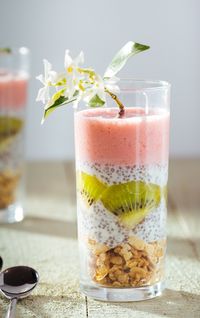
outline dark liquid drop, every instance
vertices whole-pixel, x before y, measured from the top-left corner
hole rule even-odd
[[[3,265],[3,261],[0,255],[0,270],[1,270]]]
[[[4,284],[8,285],[9,286],[15,286],[15,287],[24,285],[25,284],[34,284],[36,283],[38,279],[37,274],[34,270],[28,267],[22,266],[17,266],[17,267],[6,270],[4,276]]]

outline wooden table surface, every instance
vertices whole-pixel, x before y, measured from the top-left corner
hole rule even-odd
[[[25,204],[27,213],[25,220],[18,224],[0,226],[0,254],[4,260],[4,268],[15,265],[24,264],[31,266],[37,269],[40,275],[40,283],[31,296],[19,302],[17,306],[17,317],[39,317],[43,318],[56,317],[68,318],[77,317],[102,318],[163,317],[200,318],[200,206],[200,160],[171,160],[170,165],[169,190],[168,244],[167,263],[167,289],[161,297],[143,302],[131,303],[107,303],[95,301],[80,294],[78,284],[78,256],[76,234],[76,218],[74,163],[49,162],[29,163],[27,167],[27,195]],[[0,295],[0,317],[4,317],[8,302]]]

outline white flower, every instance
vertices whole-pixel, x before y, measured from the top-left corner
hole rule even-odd
[[[72,59],[69,53],[69,50],[66,50],[64,59],[65,73],[58,73],[52,70],[52,65],[46,60],[44,60],[44,75],[40,75],[36,78],[41,81],[44,87],[39,90],[38,95],[36,100],[41,101],[46,104],[45,109],[47,109],[55,103],[61,96],[65,97],[67,102],[73,101],[77,104],[82,100],[91,105],[98,105],[102,106],[106,100],[106,90],[114,94],[119,92],[119,88],[116,83],[120,80],[115,76],[108,78],[104,79],[92,69],[86,68],[81,68],[80,66],[84,61],[84,56],[82,50],[76,58]],[[56,91],[51,97],[50,95],[50,87],[54,87]]]
[[[49,72],[51,71],[52,67],[52,65],[45,59],[43,60],[44,64],[44,77],[41,73],[40,75],[36,77],[44,86],[43,88],[40,88],[37,96],[36,101],[41,101],[45,104],[46,101],[49,100],[50,96],[49,95]]]
[[[115,83],[119,82],[120,79],[118,77],[114,76],[113,77],[105,79],[105,88],[112,93],[114,93],[115,94],[120,92],[120,90],[119,86]]]
[[[44,119],[50,114],[53,110],[62,105],[72,103],[72,101],[76,107],[81,100],[82,100],[92,107],[96,107],[103,106],[106,101],[106,94],[113,98],[121,109],[124,107],[115,94],[121,92],[117,83],[119,80],[115,75],[119,72],[126,63],[130,57],[149,48],[149,46],[144,45],[130,41],[126,45],[122,47],[118,53],[114,57],[105,72],[103,78],[92,69],[80,67],[80,66],[84,61],[84,55],[82,51],[80,53],[76,58],[72,59],[67,49],[65,52],[65,60],[64,58],[65,73],[58,73],[52,70],[52,65],[46,60],[44,60],[44,75],[40,75],[36,78],[41,81],[44,87],[39,90],[36,101],[42,101],[45,105]],[[54,90],[54,93],[50,97],[50,88]]]
[[[95,72],[94,80],[93,78],[94,82],[90,87],[88,87],[84,93],[83,91],[83,95],[82,99],[87,103],[89,103],[93,97],[98,96],[102,102],[105,102],[106,98],[105,97],[105,87],[104,82],[101,76],[96,73]]]
[[[79,88],[80,80],[84,79],[83,78],[83,76],[80,70],[79,64],[83,64],[84,60],[84,55],[82,51],[80,53],[75,59],[71,59],[73,58],[69,55],[69,50],[66,50],[65,53],[65,62],[64,62],[66,73],[66,89],[65,96],[69,98],[70,99],[73,97],[76,91],[79,91],[80,87]]]
[[[68,71],[68,68],[75,68],[75,69],[79,67],[79,64],[83,64],[84,62],[84,54],[82,50],[77,57],[73,60],[71,56],[70,57],[69,52],[68,48],[65,52],[65,61],[64,63],[66,71]]]
[[[37,96],[36,101],[41,101],[45,104],[47,100],[49,105],[50,102],[51,104],[50,91],[50,86],[55,86],[56,88],[56,90],[59,86],[60,85],[65,85],[66,81],[66,77],[64,73],[58,73],[52,70],[52,65],[45,59],[43,60],[44,64],[44,75],[40,74],[40,75],[36,77],[44,86],[45,87],[40,88]]]
[[[56,87],[57,85],[58,87],[60,82],[60,85],[65,85],[66,81],[66,74],[64,73],[58,73],[54,71],[50,71],[49,74],[49,81],[51,84],[52,85]]]

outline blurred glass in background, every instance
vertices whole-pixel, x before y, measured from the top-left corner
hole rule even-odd
[[[29,49],[22,47],[18,49],[0,48],[0,222],[8,222],[9,223],[21,221],[24,215],[23,210],[24,180],[24,148],[25,138],[24,134],[25,118],[25,114],[27,99],[27,94],[29,74]]]

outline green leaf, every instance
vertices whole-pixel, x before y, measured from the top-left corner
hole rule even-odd
[[[52,99],[55,103],[61,96],[62,98],[62,96],[65,91],[65,89],[62,89],[58,91],[52,96]]]
[[[104,102],[97,94],[89,101],[88,105],[91,107],[101,107],[105,104],[105,100]]]
[[[79,92],[80,91],[76,90],[73,95],[73,97],[74,97],[78,96]]]
[[[106,70],[106,71],[104,75],[104,79],[107,78],[109,78],[117,74],[124,66],[130,57],[134,55],[150,48],[149,46],[129,41],[126,45],[122,47],[118,53],[116,54]]]
[[[64,105],[71,103],[77,99],[77,98],[78,97],[74,96],[70,99],[68,99],[68,98],[64,96],[60,96],[54,103],[47,108],[45,109],[44,114],[42,121],[42,124],[46,118],[47,117],[57,108]]]

